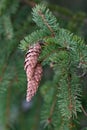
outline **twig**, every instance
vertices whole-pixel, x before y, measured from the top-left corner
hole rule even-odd
[[[52,34],[52,36],[54,36],[54,32],[52,28],[50,26],[46,20],[45,16],[42,14],[41,10],[38,11],[38,12],[40,16],[41,16],[43,21],[44,21],[45,24],[48,28]]]
[[[87,113],[83,107],[82,105],[81,108],[85,116],[87,117]]]
[[[70,56],[69,57],[68,67],[69,67],[69,69],[68,69],[68,77],[67,78],[68,78],[68,96],[69,96],[70,103],[68,107],[72,115],[73,103],[72,103],[71,80],[72,80],[71,78],[73,77],[71,77],[70,68],[69,66],[70,66],[70,63],[71,63]],[[68,54],[69,55],[69,54]]]
[[[50,116],[49,117],[51,118],[53,114],[56,103],[57,98],[55,93],[55,96],[52,106],[51,105]]]

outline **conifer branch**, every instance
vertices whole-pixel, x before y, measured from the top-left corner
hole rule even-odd
[[[65,47],[63,48],[59,48],[56,50],[52,50],[52,52],[48,53],[48,54],[41,58],[40,59],[41,64],[43,62],[51,56],[49,55],[55,54],[53,53],[58,53],[60,51],[70,51]],[[47,43],[46,42],[46,44],[47,44]]]
[[[54,112],[57,100],[57,97],[55,93],[54,98],[50,111],[49,118],[51,118]]]
[[[71,74],[68,74],[68,92],[70,104],[69,105],[69,109],[71,112],[71,116],[72,114],[72,107],[73,109],[72,99],[71,94],[72,96],[71,89]]]
[[[37,26],[41,29],[34,32],[30,35],[22,40],[21,49],[26,50],[26,47],[37,42],[38,40],[42,40],[45,41],[44,46],[42,46],[42,52],[40,53],[39,62],[42,62],[44,67],[45,64],[49,65],[51,62],[56,64],[53,69],[54,71],[54,84],[58,83],[60,87],[58,88],[58,92],[55,94],[55,91],[54,92],[50,89],[52,89],[52,87],[50,87],[48,95],[51,95],[52,97],[47,101],[46,102],[46,98],[49,98],[45,95],[44,97],[45,101],[44,107],[45,109],[43,112],[43,116],[42,118],[47,121],[47,119],[49,123],[45,125],[49,125],[51,121],[51,118],[54,114],[56,103],[58,103],[58,108],[56,111],[60,112],[60,116],[61,126],[58,128],[63,129],[68,129],[72,130],[73,126],[72,119],[72,117],[77,117],[77,112],[81,112],[81,103],[80,99],[81,95],[81,88],[79,85],[79,78],[76,73],[76,67],[80,61],[81,65],[83,62],[83,61],[87,62],[87,59],[84,57],[87,57],[85,44],[84,43],[82,39],[77,36],[73,34],[67,30],[59,27],[59,25],[56,19],[48,9],[43,5],[36,5],[33,9],[33,20],[37,25]],[[87,67],[86,65],[82,65],[83,69]],[[56,99],[56,94],[57,96],[58,94],[58,99]],[[53,95],[55,95],[55,96],[54,100],[53,98]],[[54,90],[56,89],[54,87],[53,90]],[[49,108],[50,112],[48,110]]]
[[[45,14],[42,14],[41,10],[38,10],[38,14],[42,17],[42,21],[43,20],[45,24],[48,28],[52,34],[53,37],[54,35],[54,31],[53,30],[46,20],[45,16],[43,15]]]

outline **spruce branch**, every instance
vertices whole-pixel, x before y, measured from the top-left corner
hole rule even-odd
[[[21,42],[20,48],[26,51],[29,46],[30,45],[35,43],[39,40],[43,40],[44,41],[44,45],[42,46],[42,50],[40,54],[39,61],[40,63],[41,61],[44,67],[45,64],[50,65],[50,63],[55,63],[54,67],[53,65],[54,77],[53,82],[50,81],[50,85],[45,84],[46,90],[48,90],[47,87],[49,88],[49,92],[45,90],[45,93],[43,97],[44,99],[44,103],[42,113],[42,120],[46,120],[46,127],[51,121],[51,117],[53,117],[55,112],[56,113],[57,113],[58,123],[59,127],[57,128],[57,124],[55,128],[57,129],[60,128],[60,130],[63,129],[67,129],[71,130],[73,127],[73,118],[78,117],[77,112],[81,112],[82,111],[81,106],[81,92],[82,92],[79,80],[80,80],[76,72],[76,70],[78,66],[82,67],[82,69],[86,70],[87,68],[87,64],[86,66],[87,60],[87,48],[83,40],[69,31],[65,29],[59,27],[59,23],[58,23],[56,18],[52,14],[44,5],[36,5],[33,9],[33,20],[40,29],[37,30],[26,37]],[[56,82],[58,85],[58,89],[57,93],[55,93],[56,87],[51,87],[53,86],[51,85],[56,86]],[[54,108],[57,106],[57,109]],[[53,98],[54,96],[55,95],[55,98]],[[56,98],[57,95],[58,98]]]
[[[71,94],[72,96],[71,91],[71,74],[68,74],[68,90],[70,103],[69,105],[69,109],[71,112],[71,116],[72,114],[73,105],[72,102],[72,98]]]
[[[27,36],[22,40],[21,39],[20,49],[22,49],[24,51],[28,50],[29,46],[30,45],[35,43],[42,39],[44,39],[47,35],[47,34],[46,30],[42,29],[38,30],[34,31],[36,32],[31,33],[31,35]]]
[[[53,30],[46,20],[45,16],[42,14],[41,10],[39,10],[38,13],[42,18],[42,20],[43,20],[45,24],[48,28],[52,34],[53,37],[54,35],[54,31]]]
[[[51,53],[49,53],[44,56],[39,58],[39,60],[42,64],[45,60],[46,62],[46,58],[47,60],[52,54],[57,53],[59,52],[57,51],[68,51],[66,47],[62,48],[58,48],[56,51],[56,49],[49,52]],[[47,42],[46,44],[48,44]],[[43,51],[43,53],[44,53],[44,52]]]
[[[53,102],[51,107],[50,110],[49,119],[51,119],[53,115],[55,108],[57,100],[57,96],[55,92]]]
[[[33,20],[37,25],[38,27],[42,28],[44,25],[44,27],[49,33],[50,35],[50,32],[54,34],[54,32],[58,30],[59,24],[58,25],[56,17],[48,10],[50,9],[45,9],[47,8],[43,5],[38,5],[34,8],[33,9],[33,14],[32,12],[33,16]]]

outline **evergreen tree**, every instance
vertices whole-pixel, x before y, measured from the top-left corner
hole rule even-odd
[[[40,130],[44,129],[55,130],[75,130],[80,129],[80,118],[82,118],[84,113],[86,117],[87,115],[85,110],[86,108],[86,98],[87,98],[85,90],[84,78],[87,72],[87,46],[84,40],[80,36],[82,31],[83,21],[86,16],[84,13],[80,13],[74,14],[68,10],[61,7],[48,5],[48,6],[54,13],[58,10],[60,15],[55,17],[49,9],[43,4],[35,5],[35,2],[23,1],[19,2],[18,0],[0,0],[0,16],[1,14],[0,23],[0,36],[1,34],[0,41],[1,45],[0,52],[1,53],[0,76],[0,128],[2,130]],[[41,45],[41,52],[36,60],[43,68],[43,75],[42,80],[40,84],[36,95],[28,102],[26,100],[26,94],[27,82],[26,75],[24,69],[24,54],[28,51],[27,56],[32,54],[34,56],[36,55],[36,51],[34,54],[35,49],[32,53],[32,48],[36,43],[40,43],[40,41],[44,43]],[[63,16],[70,17],[69,22],[68,23],[67,18],[63,24]],[[35,77],[36,72],[38,64],[36,66],[36,70],[34,65],[33,72],[33,77]],[[32,12],[30,16],[31,8],[27,6],[34,6]],[[37,73],[36,78],[41,74]],[[27,50],[31,47],[31,51]],[[19,42],[21,39],[21,45]],[[75,34],[71,32],[76,32]],[[25,60],[27,60],[26,55]],[[32,89],[32,84],[30,86]],[[61,18],[58,17],[62,16]]]

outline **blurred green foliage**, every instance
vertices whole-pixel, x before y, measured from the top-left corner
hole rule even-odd
[[[34,0],[36,1],[24,0],[0,0],[0,130],[28,130],[26,129],[33,130],[40,130],[44,129],[49,130],[47,129],[53,130],[54,129],[54,125],[50,123],[50,119],[48,120],[44,120],[46,115],[50,112],[49,111],[51,104],[51,98],[55,98],[55,95],[53,95],[54,88],[51,88],[51,91],[49,91],[51,85],[49,81],[53,79],[53,75],[54,73],[52,69],[46,65],[46,67],[44,67],[44,72],[41,84],[41,87],[31,102],[27,103],[25,100],[26,92],[26,88],[27,84],[25,72],[23,66],[24,62],[24,58],[25,52],[21,52],[19,48],[20,40],[22,40],[26,35],[31,33],[32,32],[38,28],[32,20],[31,10],[35,3],[44,3],[53,13],[56,17],[60,25],[60,27],[63,27],[67,29],[85,39],[85,43],[87,44],[87,14],[81,10],[76,10],[76,5],[80,5],[81,8],[81,1],[76,1],[76,3],[72,4],[72,10],[65,8],[64,5],[63,1],[60,1],[58,5],[57,3],[58,1],[46,1]],[[87,75],[86,73],[82,80],[83,86],[83,93],[82,102],[85,109],[86,111],[87,109],[87,79]],[[87,120],[82,112],[79,116],[79,117],[78,121],[75,121],[78,130],[86,130],[87,124]],[[53,118],[56,122],[56,126],[61,123],[59,121],[55,119],[57,113],[55,113]],[[44,115],[45,116],[40,116],[43,115],[43,114],[42,110],[44,109],[48,109]],[[44,102],[43,99],[45,93],[45,91],[47,95],[45,97]],[[84,11],[87,9],[86,4],[83,5],[85,6]],[[68,1],[67,3],[66,1],[66,7],[69,6]],[[58,118],[60,118],[60,114],[58,112]],[[44,107],[44,103],[45,101],[46,105]],[[60,130],[63,130],[63,128],[60,128]],[[87,3],[85,0],[84,3]],[[75,7],[75,12],[74,9],[74,5]],[[47,81],[47,84],[44,83]],[[56,106],[55,110],[58,107]],[[48,105],[50,102],[50,106]],[[42,120],[44,121],[40,122]],[[50,38],[49,41],[50,43]],[[51,56],[50,59],[52,58]]]

